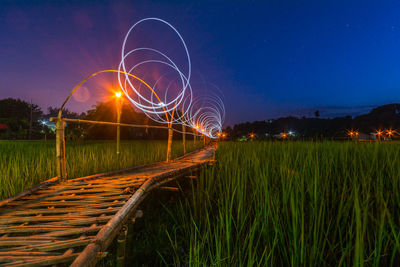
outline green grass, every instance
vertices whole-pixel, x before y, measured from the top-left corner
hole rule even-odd
[[[116,142],[82,142],[78,143],[66,142],[66,150],[67,172],[69,178],[80,177],[101,172],[122,169],[154,162],[165,160],[167,145],[167,141],[129,141],[121,142],[121,155],[117,157],[116,150]],[[44,142],[40,141],[29,142],[25,141],[0,141],[0,200],[14,195],[43,181],[56,176],[55,141]],[[174,139],[172,150],[172,156],[176,157],[183,154],[182,142]],[[191,141],[187,141],[187,149],[189,152],[195,150],[195,144]],[[197,141],[196,146],[197,148],[201,146],[203,142]]]
[[[179,266],[400,266],[400,145],[395,143],[307,142],[253,142],[251,143],[224,143],[220,145],[216,155],[218,163],[201,174],[190,198],[181,201],[177,208],[172,206],[170,219],[174,222],[174,227],[167,229],[163,237],[169,239],[173,249],[173,264]]]
[[[216,156],[218,163],[201,172],[197,182],[185,195],[170,203],[167,198],[162,198],[155,192],[144,205],[144,216],[136,226],[132,243],[127,253],[135,256],[128,266],[167,264],[182,266],[400,266],[400,143],[308,142],[266,142],[232,143],[220,143]],[[134,166],[165,159],[166,142],[138,142],[123,142],[121,160],[115,154],[115,142],[68,144],[67,149],[68,175],[74,177]],[[0,142],[0,190],[3,198],[55,175],[54,143],[34,142]],[[174,157],[181,153],[181,142],[175,141],[174,146]],[[149,206],[151,201],[159,203],[157,207]]]

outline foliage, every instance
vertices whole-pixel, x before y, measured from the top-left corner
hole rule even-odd
[[[43,114],[43,113],[39,106],[35,104],[31,104],[23,100],[10,98],[0,99],[0,123],[6,124],[9,127],[7,131],[0,131],[0,139],[29,139],[30,136],[34,140],[39,137],[42,126],[40,125],[39,120]],[[31,123],[31,133],[29,133],[30,125]]]
[[[93,108],[87,112],[85,119],[88,120],[100,121],[115,122],[117,116],[116,111],[117,109],[115,100],[111,101],[105,102],[100,102],[93,106]],[[123,101],[121,109],[121,123],[138,125],[163,126],[168,126],[165,124],[160,124],[155,122],[150,119],[142,112],[136,112],[133,106],[127,101]],[[165,139],[167,135],[166,129],[157,129],[153,128],[151,129],[141,128],[121,127],[121,139]],[[102,140],[115,138],[115,126],[94,125],[90,125],[85,127],[87,130],[85,136],[86,139],[100,139]],[[179,134],[175,132],[174,137],[176,139],[180,139],[183,137]],[[174,129],[181,129],[179,125],[174,125]],[[193,136],[187,136],[190,140]]]

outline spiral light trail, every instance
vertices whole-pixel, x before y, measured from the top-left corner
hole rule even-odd
[[[195,93],[190,83],[192,70],[190,57],[187,46],[183,38],[176,28],[164,20],[157,18],[145,18],[135,23],[128,31],[123,42],[121,54],[121,60],[118,70],[118,77],[119,85],[129,101],[137,108],[142,111],[151,119],[156,122],[171,125],[176,124],[181,124],[194,129],[199,134],[207,136],[211,138],[217,138],[222,129],[222,125],[225,117],[225,108],[221,97],[215,92],[203,95],[199,97],[194,97]],[[136,37],[139,28],[143,23],[155,22],[165,26],[173,31],[177,36],[183,48],[187,63],[187,68],[183,70],[165,53],[154,48],[148,47],[138,47],[131,49],[127,49],[129,40]],[[142,88],[143,84],[132,79],[132,75],[139,76],[139,68],[146,65],[146,71],[159,71],[159,69],[167,67],[169,70],[159,76],[151,86],[146,86]],[[175,77],[169,79],[170,74],[174,73]],[[141,59],[144,53],[146,53],[145,59]],[[148,81],[145,85],[149,85]]]

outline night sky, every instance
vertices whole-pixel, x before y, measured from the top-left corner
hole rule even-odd
[[[193,86],[202,89],[196,81],[203,79],[219,87],[223,93],[226,110],[226,125],[245,121],[262,120],[290,114],[312,116],[315,110],[319,109],[322,116],[353,114],[364,112],[376,105],[400,102],[400,1],[206,1],[9,1],[2,0],[0,6],[0,98],[11,97],[24,99],[39,104],[45,111],[48,106],[60,106],[71,89],[86,76],[101,69],[117,68],[123,39],[131,24],[145,17],[157,17],[167,20],[179,30],[187,43],[192,60],[194,76]],[[104,99],[111,87],[117,87],[115,76],[106,75],[86,85],[86,90],[76,96],[67,108],[77,111],[84,111],[97,101]],[[173,52],[176,45],[155,28],[144,33],[143,38],[155,40]]]

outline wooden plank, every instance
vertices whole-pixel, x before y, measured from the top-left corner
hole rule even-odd
[[[87,200],[91,200],[95,199],[101,201],[119,200],[126,199],[126,196],[122,195],[121,197],[121,191],[119,195],[115,193],[110,196],[103,196],[99,194],[93,194],[87,195],[89,194],[81,195],[69,195],[55,196],[51,196],[46,198],[45,197],[46,201],[76,201],[83,200],[83,201]],[[34,196],[30,196],[30,199],[34,199]]]
[[[119,208],[110,206],[110,207],[98,209],[86,208],[79,207],[75,208],[69,208],[47,209],[38,209],[16,210],[18,211],[8,213],[8,215],[17,216],[37,215],[38,214],[62,214],[73,213],[76,215],[96,215],[100,214],[107,213],[117,212]]]
[[[92,220],[98,217],[75,216],[72,212],[72,214],[64,214],[61,216],[37,216],[33,217],[31,216],[27,217],[11,216],[0,220],[0,225],[7,225],[21,223],[27,223],[48,222],[55,222],[68,220],[69,221],[84,220],[88,219]]]
[[[46,266],[58,264],[67,262],[71,262],[73,260],[77,257],[79,253],[73,253],[73,254],[57,256],[42,258],[44,259],[35,260],[19,261],[3,265],[5,266],[12,267],[18,267],[22,266],[27,267],[42,266]]]
[[[33,243],[25,246],[21,246],[18,250],[23,251],[33,251],[31,250],[42,252],[46,252],[57,251],[59,250],[72,248],[84,246],[88,244],[93,238],[89,238],[87,237],[85,238],[77,238],[68,240],[56,241],[45,243],[39,244],[41,243]]]
[[[46,187],[51,184],[58,182],[58,178],[56,177],[54,177],[38,185],[28,189],[10,198],[0,201],[0,207],[1,207],[8,204],[9,203],[18,199],[29,194],[31,194],[36,191],[42,188]]]
[[[59,253],[49,252],[44,252],[26,251],[8,251],[4,252],[0,252],[0,257],[7,256],[52,256],[59,255]]]
[[[48,232],[58,230],[67,230],[73,228],[72,226],[49,225],[48,225],[46,226],[41,226],[39,229],[38,226],[5,226],[7,227],[1,226],[0,229],[0,234],[11,233],[31,233],[31,234]]]
[[[58,225],[63,226],[63,225],[70,226],[82,226],[90,224],[94,224],[105,223],[109,221],[113,216],[101,216],[97,217],[90,217],[79,219],[67,220],[60,220],[56,222]],[[41,224],[45,226],[47,225],[45,224]]]
[[[23,208],[34,208],[53,207],[66,207],[71,206],[69,207],[78,206],[86,206],[91,207],[100,204],[95,200],[85,200],[85,201],[65,202],[58,201],[56,202],[40,202],[32,204],[28,204]],[[113,205],[118,203],[122,205],[125,201],[111,201],[113,202],[106,202],[100,203],[103,206],[107,207],[107,203],[110,205]]]
[[[98,232],[101,228],[103,226],[97,226],[91,227],[93,226],[89,227],[85,227],[75,228],[67,230],[58,231],[54,231],[41,235],[44,236],[59,237],[71,235],[84,234],[90,234]]]

